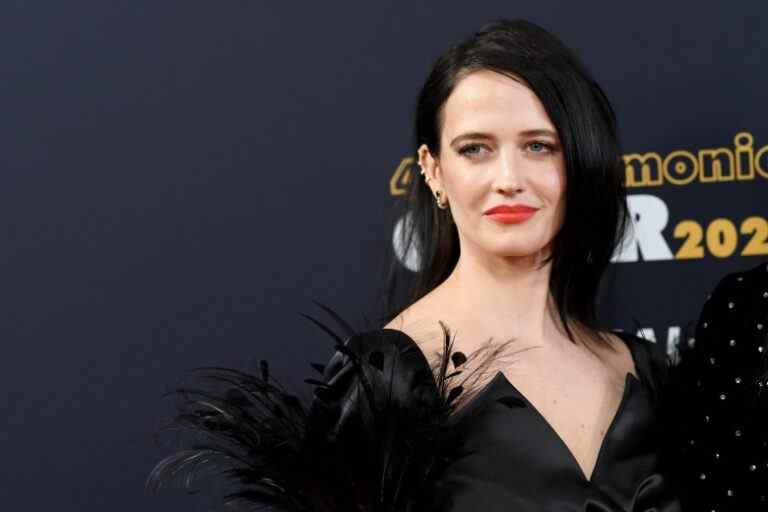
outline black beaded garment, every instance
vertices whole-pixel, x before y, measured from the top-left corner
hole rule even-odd
[[[693,335],[681,344],[682,362],[673,369],[668,385],[669,393],[664,415],[669,426],[670,459],[679,473],[683,511],[762,511],[768,509],[768,262],[764,262],[747,271],[733,273],[722,278],[705,302]]]

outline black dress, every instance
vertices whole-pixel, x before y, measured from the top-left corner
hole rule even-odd
[[[169,480],[176,474],[189,475],[203,458],[237,478],[237,488],[229,504],[244,504],[243,511],[264,503],[280,511],[413,511],[458,512],[533,511],[670,512],[681,510],[669,482],[658,467],[659,435],[656,408],[659,369],[665,364],[646,341],[629,334],[615,332],[629,347],[639,379],[627,372],[623,397],[603,442],[591,480],[587,479],[569,449],[526,398],[500,372],[458,409],[454,407],[457,397],[468,394],[459,380],[467,355],[453,351],[447,330],[440,364],[433,369],[416,343],[402,331],[382,328],[354,334],[349,328],[350,336],[337,338],[336,353],[326,365],[314,365],[323,379],[307,381],[316,386],[314,400],[306,411],[294,397],[269,384],[265,361],[260,374],[213,368],[212,378],[232,385],[221,392],[203,391],[201,400],[188,400],[178,416],[187,427],[191,424],[214,442],[169,456],[151,474],[150,482]],[[481,368],[492,359],[488,357],[475,368]]]
[[[656,383],[652,366],[665,364],[644,339],[625,333],[615,332],[629,347],[639,379],[627,372],[623,397],[603,440],[592,476],[588,479],[567,446],[546,420],[500,371],[479,394],[456,415],[456,426],[465,435],[464,447],[470,454],[451,464],[441,479],[445,494],[439,509],[459,512],[481,510],[488,512],[515,510],[526,511],[647,511],[670,512],[680,510],[669,480],[658,469],[658,459],[660,431],[656,413]]]

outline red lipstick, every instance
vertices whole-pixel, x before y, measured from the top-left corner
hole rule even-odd
[[[506,224],[517,223],[523,222],[533,216],[538,209],[527,205],[515,204],[517,205],[499,205],[483,212],[495,221]]]

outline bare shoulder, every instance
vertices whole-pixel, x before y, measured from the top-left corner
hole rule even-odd
[[[440,320],[449,324],[443,315],[438,314],[439,308],[431,296],[426,296],[408,307],[402,311],[382,328],[387,329],[394,329],[402,332],[411,338],[422,351],[430,362],[438,357],[443,348],[444,332],[440,324]]]
[[[605,362],[621,376],[631,373],[636,377],[639,377],[632,352],[628,345],[628,342],[616,334],[608,331],[603,333],[606,338],[610,340],[613,350],[603,349],[604,352]]]

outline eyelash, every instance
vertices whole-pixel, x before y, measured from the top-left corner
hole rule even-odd
[[[469,151],[474,148],[480,148],[487,147],[486,145],[478,143],[471,143],[461,147],[457,152],[461,155],[470,158],[474,157],[478,153],[476,152]],[[534,153],[552,153],[555,149],[554,145],[545,142],[539,141],[532,141],[528,143],[527,142],[526,146],[537,144],[543,147],[547,151],[534,151]]]

